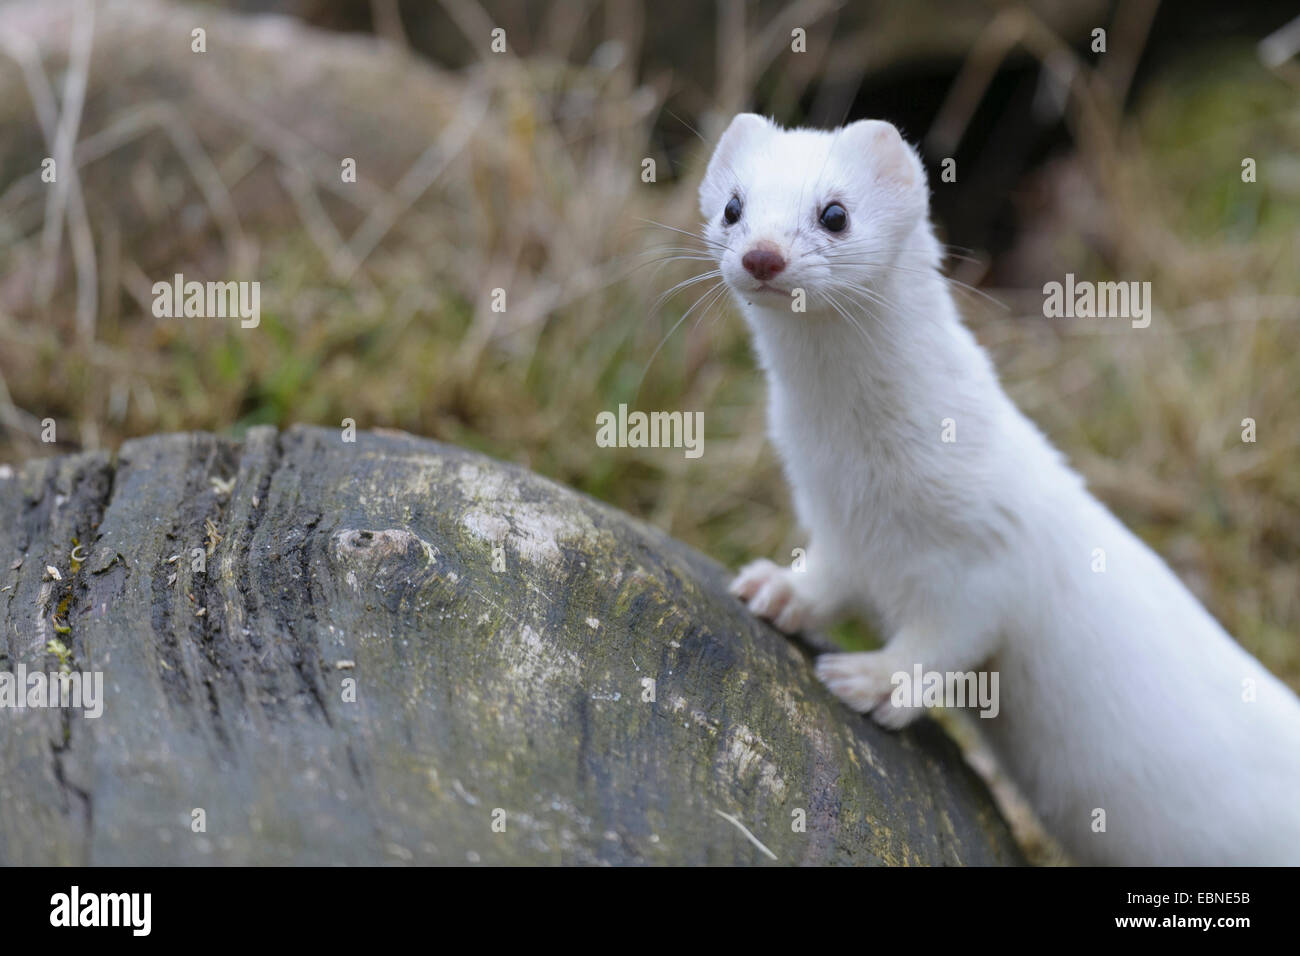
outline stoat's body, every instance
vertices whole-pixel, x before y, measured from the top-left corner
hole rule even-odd
[[[783,130],[752,114],[738,115],[719,142],[700,190],[707,242],[743,311],[770,386],[770,434],[782,457],[799,518],[811,535],[804,572],[762,561],[743,569],[734,587],[752,610],[789,632],[824,625],[843,610],[864,607],[881,618],[889,641],[878,652],[823,655],[817,673],[837,696],[890,728],[902,726],[921,712],[891,703],[895,673],[998,671],[999,715],[979,723],[1045,823],[1079,861],[1124,864],[1300,864],[1300,700],[1223,630],[1154,552],[1112,516],[1001,389],[989,359],[962,323],[940,272],[940,250],[929,223],[927,186],[919,159],[888,123],[863,121],[833,132]]]

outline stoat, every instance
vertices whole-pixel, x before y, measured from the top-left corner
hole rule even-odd
[[[783,129],[755,114],[736,116],[715,149],[699,192],[706,244],[742,311],[769,384],[769,432],[783,463],[799,520],[811,536],[802,570],[760,560],[742,569],[732,588],[752,611],[788,633],[822,627],[847,610],[867,610],[881,622],[888,642],[877,652],[824,654],[815,665],[820,679],[845,703],[890,728],[901,728],[922,710],[895,705],[896,675],[990,670],[1000,677],[997,716],[978,723],[1046,826],[1080,862],[1115,864],[1300,864],[1300,699],[1229,636],[1157,555],[1088,492],[1083,481],[1003,392],[989,358],[964,326],[940,271],[941,251],[929,222],[927,181],[918,155],[887,121],[859,121],[836,130]]]

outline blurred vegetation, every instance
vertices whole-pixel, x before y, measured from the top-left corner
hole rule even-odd
[[[232,253],[212,241],[208,203],[183,165],[164,168],[148,137],[122,147],[116,179],[86,190],[100,266],[101,304],[89,335],[74,322],[74,278],[66,261],[49,303],[33,299],[45,200],[21,183],[41,154],[37,139],[21,161],[0,153],[0,461],[50,453],[36,438],[36,422],[50,416],[60,422],[60,452],[159,431],[207,429],[237,434],[252,424],[356,422],[427,435],[518,462],[650,521],[732,567],[760,555],[782,560],[801,544],[778,465],[765,439],[763,384],[733,306],[694,283],[653,309],[660,294],[709,266],[687,259],[698,223],[695,188],[709,150],[703,139],[738,102],[701,114],[671,107],[679,85],[626,43],[597,45],[590,58],[570,58],[533,38],[528,57],[471,57],[453,72],[422,65],[395,49],[397,81],[377,71],[368,94],[398,115],[402,91],[425,81],[441,95],[418,120],[372,119],[359,135],[376,148],[442,128],[474,97],[483,100],[484,117],[427,190],[402,207],[382,241],[352,269],[340,268],[335,239],[312,218],[314,208],[346,236],[365,217],[368,200],[342,204],[315,178],[317,208],[275,176],[253,189],[257,174],[281,160],[275,150],[198,133],[240,211],[263,294],[260,329],[217,320],[154,320],[140,289],[142,276],[230,278]],[[1264,69],[1252,44],[1227,41],[1175,50],[1109,105],[1090,75],[1078,82],[1076,104],[1057,123],[1058,145],[1027,162],[1005,199],[1016,220],[1009,240],[952,260],[953,277],[979,287],[1007,308],[958,290],[969,323],[992,352],[1008,389],[1126,523],[1156,547],[1242,644],[1300,689],[1300,120],[1295,73]],[[1150,328],[1042,318],[1041,282],[1067,273],[1152,282],[1156,312]],[[689,461],[679,451],[596,448],[595,415],[618,406],[705,412],[705,455]],[[755,76],[785,123],[816,121],[816,74],[783,88],[779,55]],[[1029,56],[1035,65],[1072,50],[1090,71],[1086,50],[1044,31]],[[119,104],[92,86],[82,130],[99,131]],[[32,119],[17,94],[0,111],[6,131]],[[124,209],[156,203],[144,233]],[[452,3],[468,36],[479,6]],[[658,182],[640,181],[642,157],[657,159]],[[640,5],[610,4],[614,13],[645,23]],[[397,161],[374,189],[391,190],[404,169]],[[1241,420],[1257,421],[1258,443],[1241,442]],[[1242,183],[1241,160],[1257,160],[1258,182]],[[311,114],[308,83],[288,115]],[[490,310],[494,287],[507,289],[507,312]],[[964,79],[959,58],[944,68],[955,90]],[[867,632],[851,624],[837,636],[861,645]],[[198,208],[201,228],[181,228]]]

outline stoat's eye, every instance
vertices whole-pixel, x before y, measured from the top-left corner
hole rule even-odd
[[[840,232],[847,226],[847,212],[840,203],[831,203],[821,212],[820,222],[826,229],[832,232]]]
[[[724,208],[724,213],[723,217],[726,224],[733,224],[739,220],[742,212],[742,205],[739,197],[733,196]]]

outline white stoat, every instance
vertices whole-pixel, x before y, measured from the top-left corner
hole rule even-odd
[[[939,270],[941,254],[929,222],[927,185],[919,158],[888,122],[860,121],[832,132],[781,129],[756,114],[737,115],[718,143],[700,190],[706,242],[747,321],[770,388],[769,432],[783,460],[798,516],[811,536],[803,572],[761,560],[743,569],[732,588],[753,611],[788,632],[820,627],[848,608],[870,609],[882,622],[888,642],[882,651],[822,655],[817,674],[838,697],[888,727],[902,727],[920,711],[891,704],[892,676],[920,665],[928,672],[997,671],[1001,712],[979,724],[1043,821],[1079,862],[1122,864],[1300,864],[1300,699],[1227,635],[1156,554],[1091,497],[1078,475],[1002,391],[988,357],[962,323]]]

